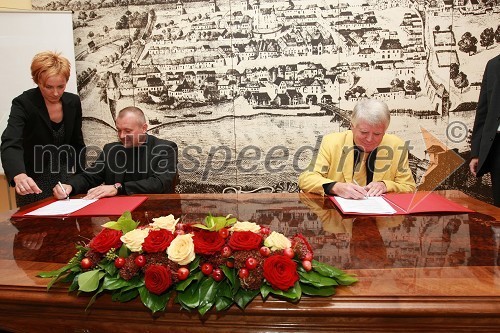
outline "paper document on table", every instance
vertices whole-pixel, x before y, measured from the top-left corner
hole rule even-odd
[[[343,212],[346,213],[373,214],[393,214],[397,212],[382,196],[378,197],[368,197],[364,199],[357,200],[353,199],[346,199],[341,197],[335,196],[335,199]]]
[[[47,205],[25,214],[27,215],[38,216],[49,216],[66,215],[70,214],[87,206],[98,200],[99,199],[72,199],[68,200],[59,200]]]

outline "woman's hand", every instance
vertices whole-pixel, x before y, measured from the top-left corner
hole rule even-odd
[[[40,194],[42,191],[37,185],[33,179],[25,174],[26,173],[22,173],[20,174],[19,174],[14,177],[15,187],[16,193],[20,195],[35,194]]]

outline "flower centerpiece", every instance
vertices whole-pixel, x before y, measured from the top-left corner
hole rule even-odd
[[[332,296],[337,286],[353,284],[357,279],[341,270],[313,259],[313,251],[306,238],[299,233],[290,238],[252,222],[241,222],[230,216],[207,216],[203,224],[181,223],[171,215],[155,218],[149,225],[141,226],[132,219],[130,212],[125,212],[118,220],[104,224],[102,230],[85,246],[77,245],[77,252],[67,265],[55,271],[38,273],[40,277],[52,278],[47,288],[59,281],[70,283],[69,291],[93,293],[89,307],[100,293],[110,292],[114,301],[127,302],[139,296],[143,304],[153,312],[164,311],[171,296],[184,309],[195,309],[202,315],[214,307],[218,311],[223,311],[235,304],[243,310],[259,293],[265,300],[269,294],[293,302],[298,302],[303,294],[314,296]]]

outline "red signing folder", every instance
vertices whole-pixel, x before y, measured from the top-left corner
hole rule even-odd
[[[35,210],[53,203],[57,201],[56,199],[45,200],[38,204],[25,209],[21,209],[12,215],[12,218],[36,218],[59,217],[77,217],[100,216],[121,216],[126,211],[132,211],[149,198],[146,196],[117,196],[111,197],[102,198],[80,209],[68,214],[58,215],[45,215],[41,216],[35,215],[26,215]]]
[[[383,199],[394,209],[395,213],[376,214],[378,213],[363,213],[352,211],[344,211],[343,207],[340,205],[334,197],[329,197],[344,214],[361,214],[365,215],[369,214],[376,215],[402,215],[413,214],[436,213],[470,213],[474,211],[452,201],[451,201],[445,197],[433,192],[416,192],[414,193],[388,193],[383,196]],[[363,203],[359,200],[360,205]]]

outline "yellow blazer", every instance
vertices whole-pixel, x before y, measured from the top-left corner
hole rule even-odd
[[[334,182],[353,182],[354,152],[353,134],[351,130],[339,133],[331,133],[323,137],[316,159],[312,161],[308,169],[299,176],[299,186],[302,191],[317,193],[324,195],[323,184]],[[387,188],[387,192],[411,192],[415,190],[416,185],[408,163],[408,148],[401,139],[394,135],[389,134],[385,134],[377,150],[377,154],[374,167],[373,182],[383,181]]]

